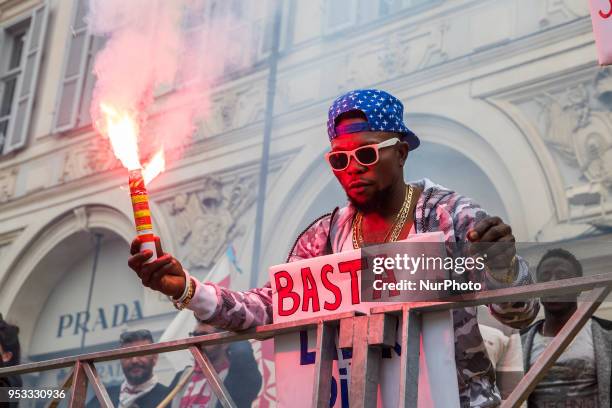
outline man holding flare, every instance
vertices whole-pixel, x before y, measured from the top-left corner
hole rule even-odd
[[[288,257],[289,262],[355,249],[370,245],[403,240],[412,234],[441,231],[447,243],[477,242],[486,247],[488,268],[480,279],[485,287],[489,289],[532,283],[526,262],[517,257],[511,228],[498,217],[491,217],[472,200],[425,179],[409,184],[404,182],[404,168],[409,152],[419,147],[420,139],[404,124],[402,103],[387,92],[375,89],[352,90],[337,98],[330,107],[327,128],[332,150],[325,156],[332,170],[348,197],[348,205],[313,222],[298,238]],[[202,322],[229,330],[241,330],[272,322],[272,291],[269,281],[264,287],[238,292],[192,278],[171,254],[162,254],[158,246],[159,259],[145,263],[154,254],[149,250],[140,251],[140,242],[137,237],[132,244],[129,265],[138,274],[144,285],[172,297],[178,309],[189,308]],[[500,405],[500,397],[495,382],[495,374],[478,329],[475,307],[453,310],[457,374],[462,407],[487,407]],[[490,305],[491,313],[503,323],[518,328],[526,327],[537,315],[537,303],[531,301]]]

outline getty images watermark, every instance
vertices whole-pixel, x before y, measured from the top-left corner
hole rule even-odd
[[[372,272],[376,277],[371,284],[374,291],[450,291],[454,292],[475,291],[480,291],[483,287],[482,283],[469,280],[461,282],[454,278],[445,278],[447,279],[420,277],[416,279],[392,279],[389,275],[391,270],[394,278],[407,274],[413,278],[419,271],[444,271],[462,276],[466,271],[475,271],[481,274],[485,268],[486,255],[474,257],[470,256],[460,256],[456,257],[444,256],[427,256],[423,254],[412,256],[405,253],[392,256],[375,256],[372,260]]]
[[[362,249],[361,297],[364,301],[391,302],[434,301],[458,294],[472,293],[487,290],[498,284],[492,285],[490,271],[493,266],[497,273],[499,265],[492,261],[499,261],[498,256],[492,257],[491,246],[477,246],[464,243],[424,242],[400,242],[390,244],[371,246]],[[509,247],[502,245],[495,253],[508,253]]]
[[[361,248],[361,300],[365,302],[424,302],[445,300],[447,298],[462,299],[461,295],[526,285],[530,282],[535,283],[578,276],[588,276],[605,272],[600,262],[587,262],[582,265],[582,259],[577,259],[581,272],[575,272],[576,266],[565,276],[546,264],[539,266],[548,253],[561,250],[570,251],[572,243],[560,244],[521,242],[485,242],[481,243],[459,242],[398,242]],[[589,243],[589,255],[596,259],[602,259],[609,255],[612,241],[604,240],[594,240]],[[576,301],[576,294],[554,296],[555,301]],[[501,302],[507,300],[497,298]],[[511,298],[506,301],[516,301]]]

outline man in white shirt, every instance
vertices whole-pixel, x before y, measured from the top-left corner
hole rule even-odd
[[[563,407],[610,407],[610,375],[612,363],[612,322],[592,317],[580,331],[536,387],[528,399],[528,406],[552,408]],[[523,331],[521,335],[523,345],[524,363],[526,371],[533,365],[545,348],[559,332],[577,309],[577,294],[540,299],[545,313],[545,319],[538,321]],[[542,282],[579,277],[583,275],[581,264],[571,253],[563,249],[552,249],[545,254],[538,264],[536,271],[538,281]]]

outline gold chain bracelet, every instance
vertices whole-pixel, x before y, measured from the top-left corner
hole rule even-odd
[[[173,301],[174,306],[178,310],[182,310],[188,306],[192,299],[195,293],[196,285],[193,279],[194,278],[190,278],[189,287],[187,294],[182,302]]]

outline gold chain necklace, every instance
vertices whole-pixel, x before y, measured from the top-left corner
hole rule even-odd
[[[384,242],[395,242],[401,233],[405,225],[405,223],[408,217],[412,201],[413,191],[413,187],[409,184],[406,192],[404,201],[400,210],[392,227],[390,228],[385,237]],[[363,218],[361,212],[357,212],[352,228],[352,240],[354,249],[357,249],[363,246],[362,222]]]

